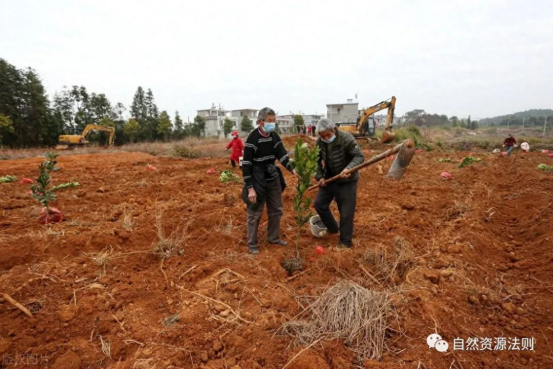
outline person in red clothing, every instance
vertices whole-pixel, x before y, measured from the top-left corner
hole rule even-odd
[[[516,145],[516,139],[510,134],[509,133],[507,137],[504,141],[503,147],[506,147],[507,156],[509,156],[513,150]]]
[[[229,143],[226,148],[227,150],[231,148],[232,148],[232,153],[230,157],[230,162],[233,168],[236,167],[236,163],[239,162],[239,158],[242,156],[244,148],[245,147],[243,141],[239,138],[238,133],[237,131],[232,131],[231,135],[232,135],[233,139]]]

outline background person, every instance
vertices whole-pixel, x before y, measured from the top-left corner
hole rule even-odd
[[[242,156],[244,148],[245,147],[243,141],[240,139],[237,131],[231,131],[233,132],[231,134],[233,138],[229,143],[226,148],[227,150],[232,148],[232,152],[230,158],[230,162],[233,168],[236,167],[236,163],[239,162],[239,158]]]
[[[507,148],[506,149],[507,155],[508,157],[516,146],[516,139],[510,134],[509,133],[507,137],[504,141],[503,147]]]

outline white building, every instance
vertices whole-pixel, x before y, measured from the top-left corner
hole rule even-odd
[[[353,99],[348,99],[346,103],[327,104],[327,116],[332,122],[337,123],[355,124],[359,115],[358,107],[358,103],[353,101]]]
[[[241,136],[243,135],[247,135],[251,132],[243,132],[241,128],[241,123],[245,115],[251,120],[254,128],[256,123],[258,111],[257,109],[240,109],[236,110],[230,110],[229,118],[235,122],[235,125],[233,129],[237,130]]]
[[[290,115],[277,115],[275,120],[278,125],[279,129],[281,133],[291,133],[293,132],[294,122],[293,115],[289,114]]]
[[[217,107],[212,103],[212,107],[208,109],[197,110],[197,115],[203,117],[205,120],[205,136],[215,136],[220,137],[223,133],[223,123],[229,112],[223,109],[221,106]]]
[[[304,124],[307,126],[311,125],[314,126],[315,126],[322,117],[322,115],[314,114],[309,115],[303,114],[302,116],[304,120]]]

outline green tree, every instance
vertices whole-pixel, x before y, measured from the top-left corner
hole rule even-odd
[[[164,141],[165,141],[170,137],[172,130],[172,123],[170,118],[167,112],[163,110],[159,116],[158,133],[160,134]]]
[[[206,123],[205,118],[202,117],[198,115],[194,118],[194,122],[192,126],[192,135],[197,137],[201,136],[205,134],[205,127]]]
[[[227,137],[231,132],[234,127],[234,121],[233,121],[227,117],[228,118],[225,118],[223,125],[224,136]]]
[[[15,131],[13,126],[13,122],[11,121],[10,117],[0,114],[0,145],[2,144],[4,136],[7,133],[14,133]]]
[[[145,97],[145,103],[147,110],[147,116],[153,118],[157,119],[159,117],[159,113],[157,105],[155,103],[153,93],[150,88],[148,90]]]
[[[115,127],[115,124],[113,120],[109,117],[107,116],[105,116],[100,120],[99,125],[106,127]]]
[[[250,132],[254,129],[253,122],[248,116],[244,115],[241,121],[241,130],[244,132]]]
[[[281,132],[279,126],[279,125],[277,122],[275,125],[275,132],[278,134],[282,133]]]
[[[92,93],[90,99],[89,106],[87,107],[90,111],[90,115],[92,116],[92,122],[96,123],[100,122],[104,117],[108,117],[112,120],[118,119],[118,115],[115,110],[112,106],[108,98],[103,93],[99,94]]]
[[[182,120],[177,110],[175,113],[175,122],[174,126],[175,126],[174,134],[174,138],[176,139],[180,139],[183,137],[184,133],[184,125]]]
[[[297,127],[303,127],[305,123],[304,122],[303,116],[299,115],[294,115],[294,126]]]
[[[119,120],[123,120],[123,115],[126,110],[125,106],[122,103],[118,102],[113,109]]]
[[[153,93],[149,88],[144,98],[144,104],[146,108],[146,118],[143,124],[141,124],[141,134],[142,138],[146,140],[151,141],[155,140],[158,136],[159,114],[157,106],[155,103]]]
[[[408,112],[404,114],[404,124],[407,125],[416,124],[417,120],[421,123],[422,117],[426,115],[426,112],[422,109],[415,109],[413,110]]]
[[[130,107],[130,112],[132,117],[136,119],[139,124],[144,124],[147,118],[148,114],[148,110],[145,99],[145,93],[142,87],[139,86],[133,98],[133,101]]]
[[[124,126],[124,132],[125,134],[128,138],[130,142],[135,142],[140,130],[140,126],[137,120],[133,118],[131,118]]]
[[[54,113],[58,119],[62,122],[64,132],[72,134],[76,133],[76,128],[74,120],[75,116],[74,100],[69,91],[64,86],[64,90],[57,92],[54,96]]]
[[[39,76],[33,69],[29,68],[21,70],[12,65],[0,58],[0,114],[10,117],[14,131],[5,133],[3,139],[7,145],[22,147],[31,146],[46,144],[45,138],[48,134],[50,114],[49,103],[43,86]]]

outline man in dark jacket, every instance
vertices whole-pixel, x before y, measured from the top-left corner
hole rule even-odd
[[[355,139],[351,133],[335,129],[335,124],[326,118],[322,118],[317,124],[319,156],[316,178],[319,182],[319,188],[314,205],[317,212],[329,233],[340,233],[339,247],[352,248],[353,225],[356,202],[357,183],[360,176],[359,172],[351,174],[347,173],[348,170],[364,162],[364,157]],[[340,214],[340,224],[338,225],[329,207],[332,200],[336,200]],[[340,174],[342,178],[334,182],[327,184],[325,180]]]
[[[275,122],[276,114],[271,108],[263,108],[259,113],[257,119],[258,128],[251,132],[246,140],[242,164],[242,169],[244,181],[243,198],[247,205],[247,228],[248,248],[250,253],[259,254],[258,241],[258,229],[264,206],[267,202],[268,223],[267,238],[268,243],[284,246],[288,243],[280,238],[280,220],[283,214],[282,193],[286,185],[281,170],[274,164],[277,159],[286,169],[295,174],[290,164],[287,152],[280,137],[274,130],[276,126]]]

